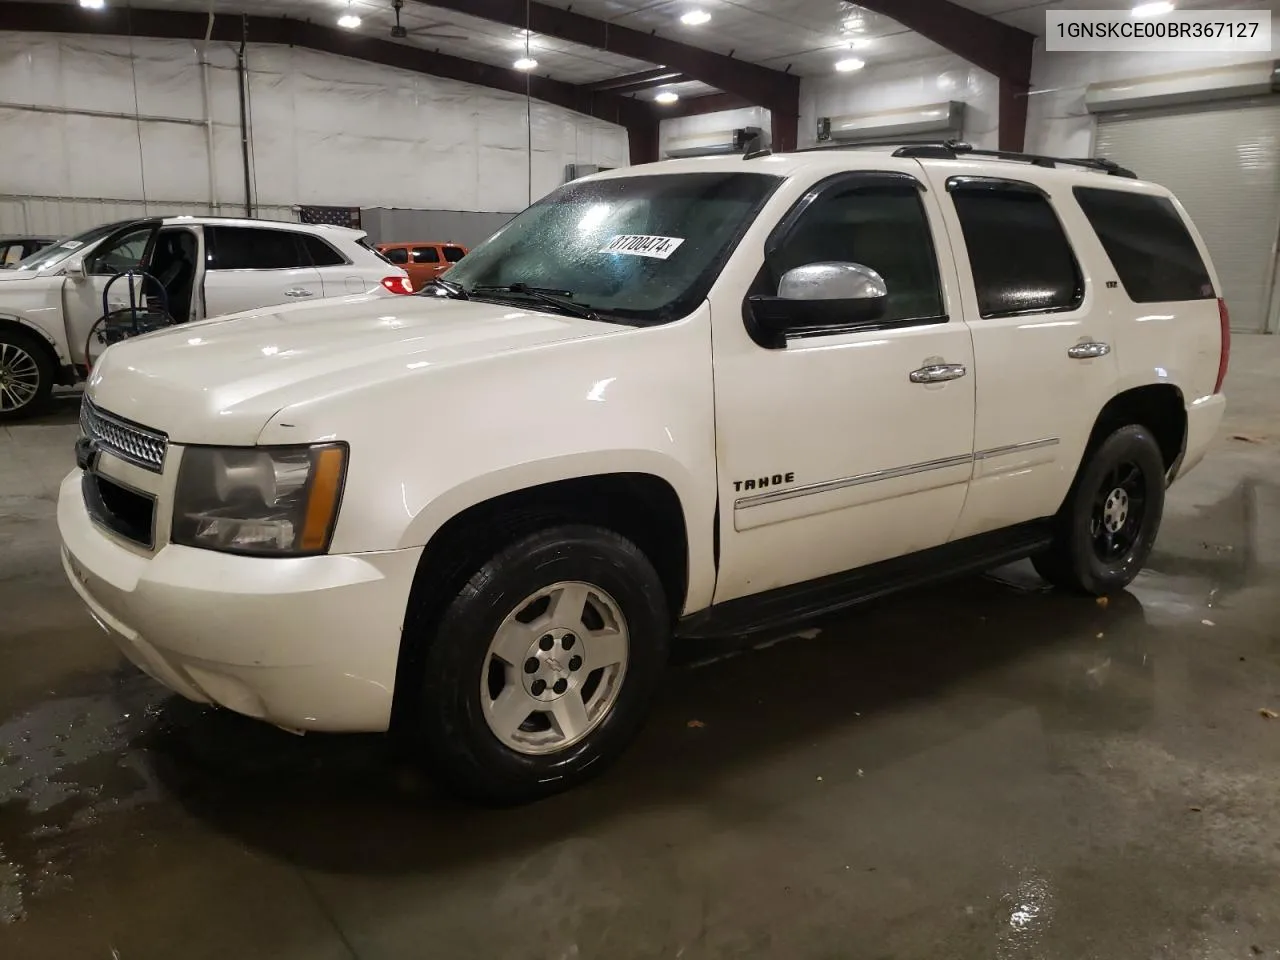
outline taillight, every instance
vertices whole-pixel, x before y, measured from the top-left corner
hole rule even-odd
[[[413,294],[413,289],[412,284],[408,278],[404,276],[384,277],[381,281],[382,286],[393,294],[404,295]]]
[[[1227,374],[1229,364],[1231,341],[1228,309],[1224,299],[1220,298],[1217,300],[1220,320],[1220,356],[1218,372],[1214,390],[1215,394],[1221,393],[1224,381]]]

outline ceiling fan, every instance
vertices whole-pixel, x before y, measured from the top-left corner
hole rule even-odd
[[[391,0],[395,17],[395,24],[391,27],[390,36],[394,39],[405,39],[411,37],[422,37],[426,39],[452,39],[463,40],[470,39],[467,35],[452,33],[438,33],[435,28],[452,26],[450,24],[442,23],[427,24],[413,29],[407,29],[402,25],[400,20],[401,12],[404,6],[404,0]]]

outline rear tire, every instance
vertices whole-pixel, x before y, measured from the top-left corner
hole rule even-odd
[[[653,565],[634,544],[611,531],[593,526],[564,524],[519,539],[485,563],[448,606],[427,648],[416,730],[443,787],[470,800],[495,805],[523,803],[563,790],[601,772],[638,733],[667,659],[670,629],[667,599]]]
[[[55,365],[44,345],[33,334],[7,327],[0,329],[0,422],[17,420],[37,414],[48,405],[56,373]]]
[[[1041,577],[1058,587],[1098,596],[1121,590],[1137,576],[1152,550],[1161,522],[1165,491],[1165,468],[1159,446],[1150,432],[1141,425],[1127,425],[1113,432],[1090,452],[1058,516],[1054,543],[1047,551],[1031,559]]]

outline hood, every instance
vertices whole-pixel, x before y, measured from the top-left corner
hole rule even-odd
[[[165,432],[176,442],[251,444],[272,415],[288,405],[320,399],[398,377],[421,375],[428,368],[460,363],[557,342],[607,335],[625,328],[510,305],[432,298],[373,295],[285,306],[190,324],[136,338],[109,348],[94,368],[87,390],[93,402],[118,415]]]

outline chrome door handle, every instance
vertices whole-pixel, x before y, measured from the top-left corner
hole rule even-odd
[[[285,291],[285,296],[290,297],[298,298],[305,297],[310,297],[314,295],[313,291],[302,288],[295,287]]]
[[[909,373],[910,382],[921,384],[938,383],[958,379],[966,375],[967,369],[963,364],[934,363],[924,366]]]
[[[1089,341],[1083,341],[1068,348],[1067,353],[1070,358],[1077,359],[1089,359],[1101,357],[1109,354],[1111,348],[1109,344],[1103,342]]]

